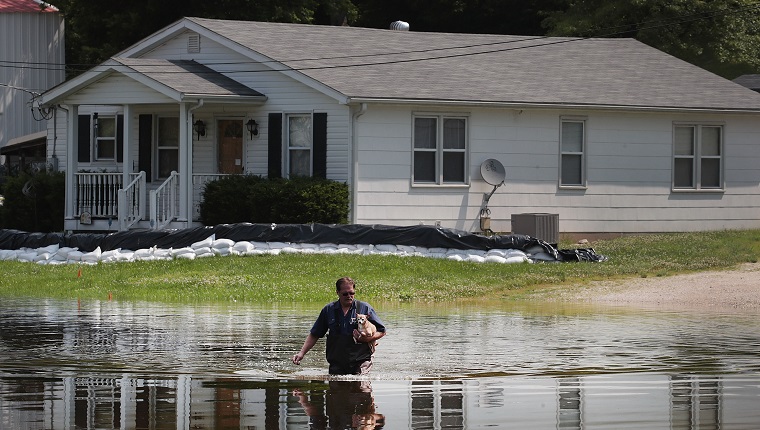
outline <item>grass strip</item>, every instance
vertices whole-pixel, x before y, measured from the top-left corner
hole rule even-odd
[[[376,302],[440,302],[461,299],[509,299],[545,286],[582,285],[590,281],[631,277],[666,276],[681,273],[729,268],[745,262],[756,262],[760,253],[760,230],[633,235],[598,241],[581,247],[592,247],[610,260],[602,263],[555,263],[517,264],[475,263],[417,257],[300,254],[210,257],[192,260],[146,261],[123,263],[100,263],[96,265],[44,265],[0,260],[0,297],[105,299],[178,303],[217,302],[270,303],[323,303],[334,299],[334,280],[342,276],[352,276],[356,281],[361,299]],[[560,248],[573,248],[572,244],[560,242]]]

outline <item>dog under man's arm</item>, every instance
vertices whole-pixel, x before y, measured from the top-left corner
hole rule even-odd
[[[329,374],[368,374],[372,366],[372,360],[376,341],[384,336],[386,328],[370,304],[355,299],[355,284],[352,278],[342,277],[336,283],[336,294],[339,299],[324,306],[303,344],[301,350],[292,357],[292,362],[299,365],[304,357],[315,345],[319,339],[327,335],[325,353],[329,366]],[[375,329],[369,328],[367,324],[372,324]],[[362,317],[361,328],[359,322]]]

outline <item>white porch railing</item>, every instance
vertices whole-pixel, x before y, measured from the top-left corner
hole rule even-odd
[[[230,175],[228,174],[214,174],[210,173],[206,174],[193,174],[193,208],[192,221],[200,221],[200,207],[203,201],[203,192],[207,183],[213,181],[214,181]]]
[[[157,188],[149,192],[150,184],[146,183],[146,172],[130,173],[131,182],[124,187],[122,172],[102,172],[100,173],[75,173],[75,214],[77,218],[90,220],[103,219],[115,222],[120,230],[126,230],[141,221],[148,220],[152,229],[161,229],[178,218],[180,205],[179,186],[180,175],[175,171]],[[207,183],[228,176],[228,174],[203,173],[192,175],[193,206],[192,221],[200,221],[200,208],[203,198],[203,192]]]
[[[122,189],[118,190],[119,231],[125,231],[144,218],[146,179],[146,173],[141,171],[127,186]]]
[[[118,192],[122,187],[123,183],[122,178],[122,173],[114,172],[102,173],[75,173],[76,205],[76,211],[75,215],[78,217],[84,214],[94,218],[116,218],[118,214]]]
[[[176,218],[179,214],[179,173],[173,170],[170,175],[159,187],[154,190],[150,191],[150,219],[151,227],[156,230],[160,230]]]

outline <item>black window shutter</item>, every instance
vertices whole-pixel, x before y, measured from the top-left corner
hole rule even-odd
[[[116,158],[117,162],[123,162],[123,147],[124,141],[123,137],[124,131],[124,119],[123,115],[117,115],[116,140]]]
[[[277,178],[282,176],[282,113],[269,113],[268,120],[268,178]]]
[[[314,177],[326,178],[327,142],[327,113],[314,113],[313,138],[313,164],[312,169]]]
[[[152,115],[148,114],[143,115],[139,115],[138,138],[138,170],[146,172],[146,180],[151,183],[152,179],[151,158],[152,152]]]
[[[78,162],[90,162],[90,156],[91,128],[90,115],[78,115],[78,145],[77,158]]]

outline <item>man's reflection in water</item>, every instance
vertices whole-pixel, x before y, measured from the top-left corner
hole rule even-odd
[[[370,381],[329,381],[328,389],[325,391],[323,403],[317,397],[310,399],[301,389],[294,389],[293,392],[309,417],[310,429],[351,429],[366,430],[383,428],[385,419],[383,414],[376,413],[374,400]]]

